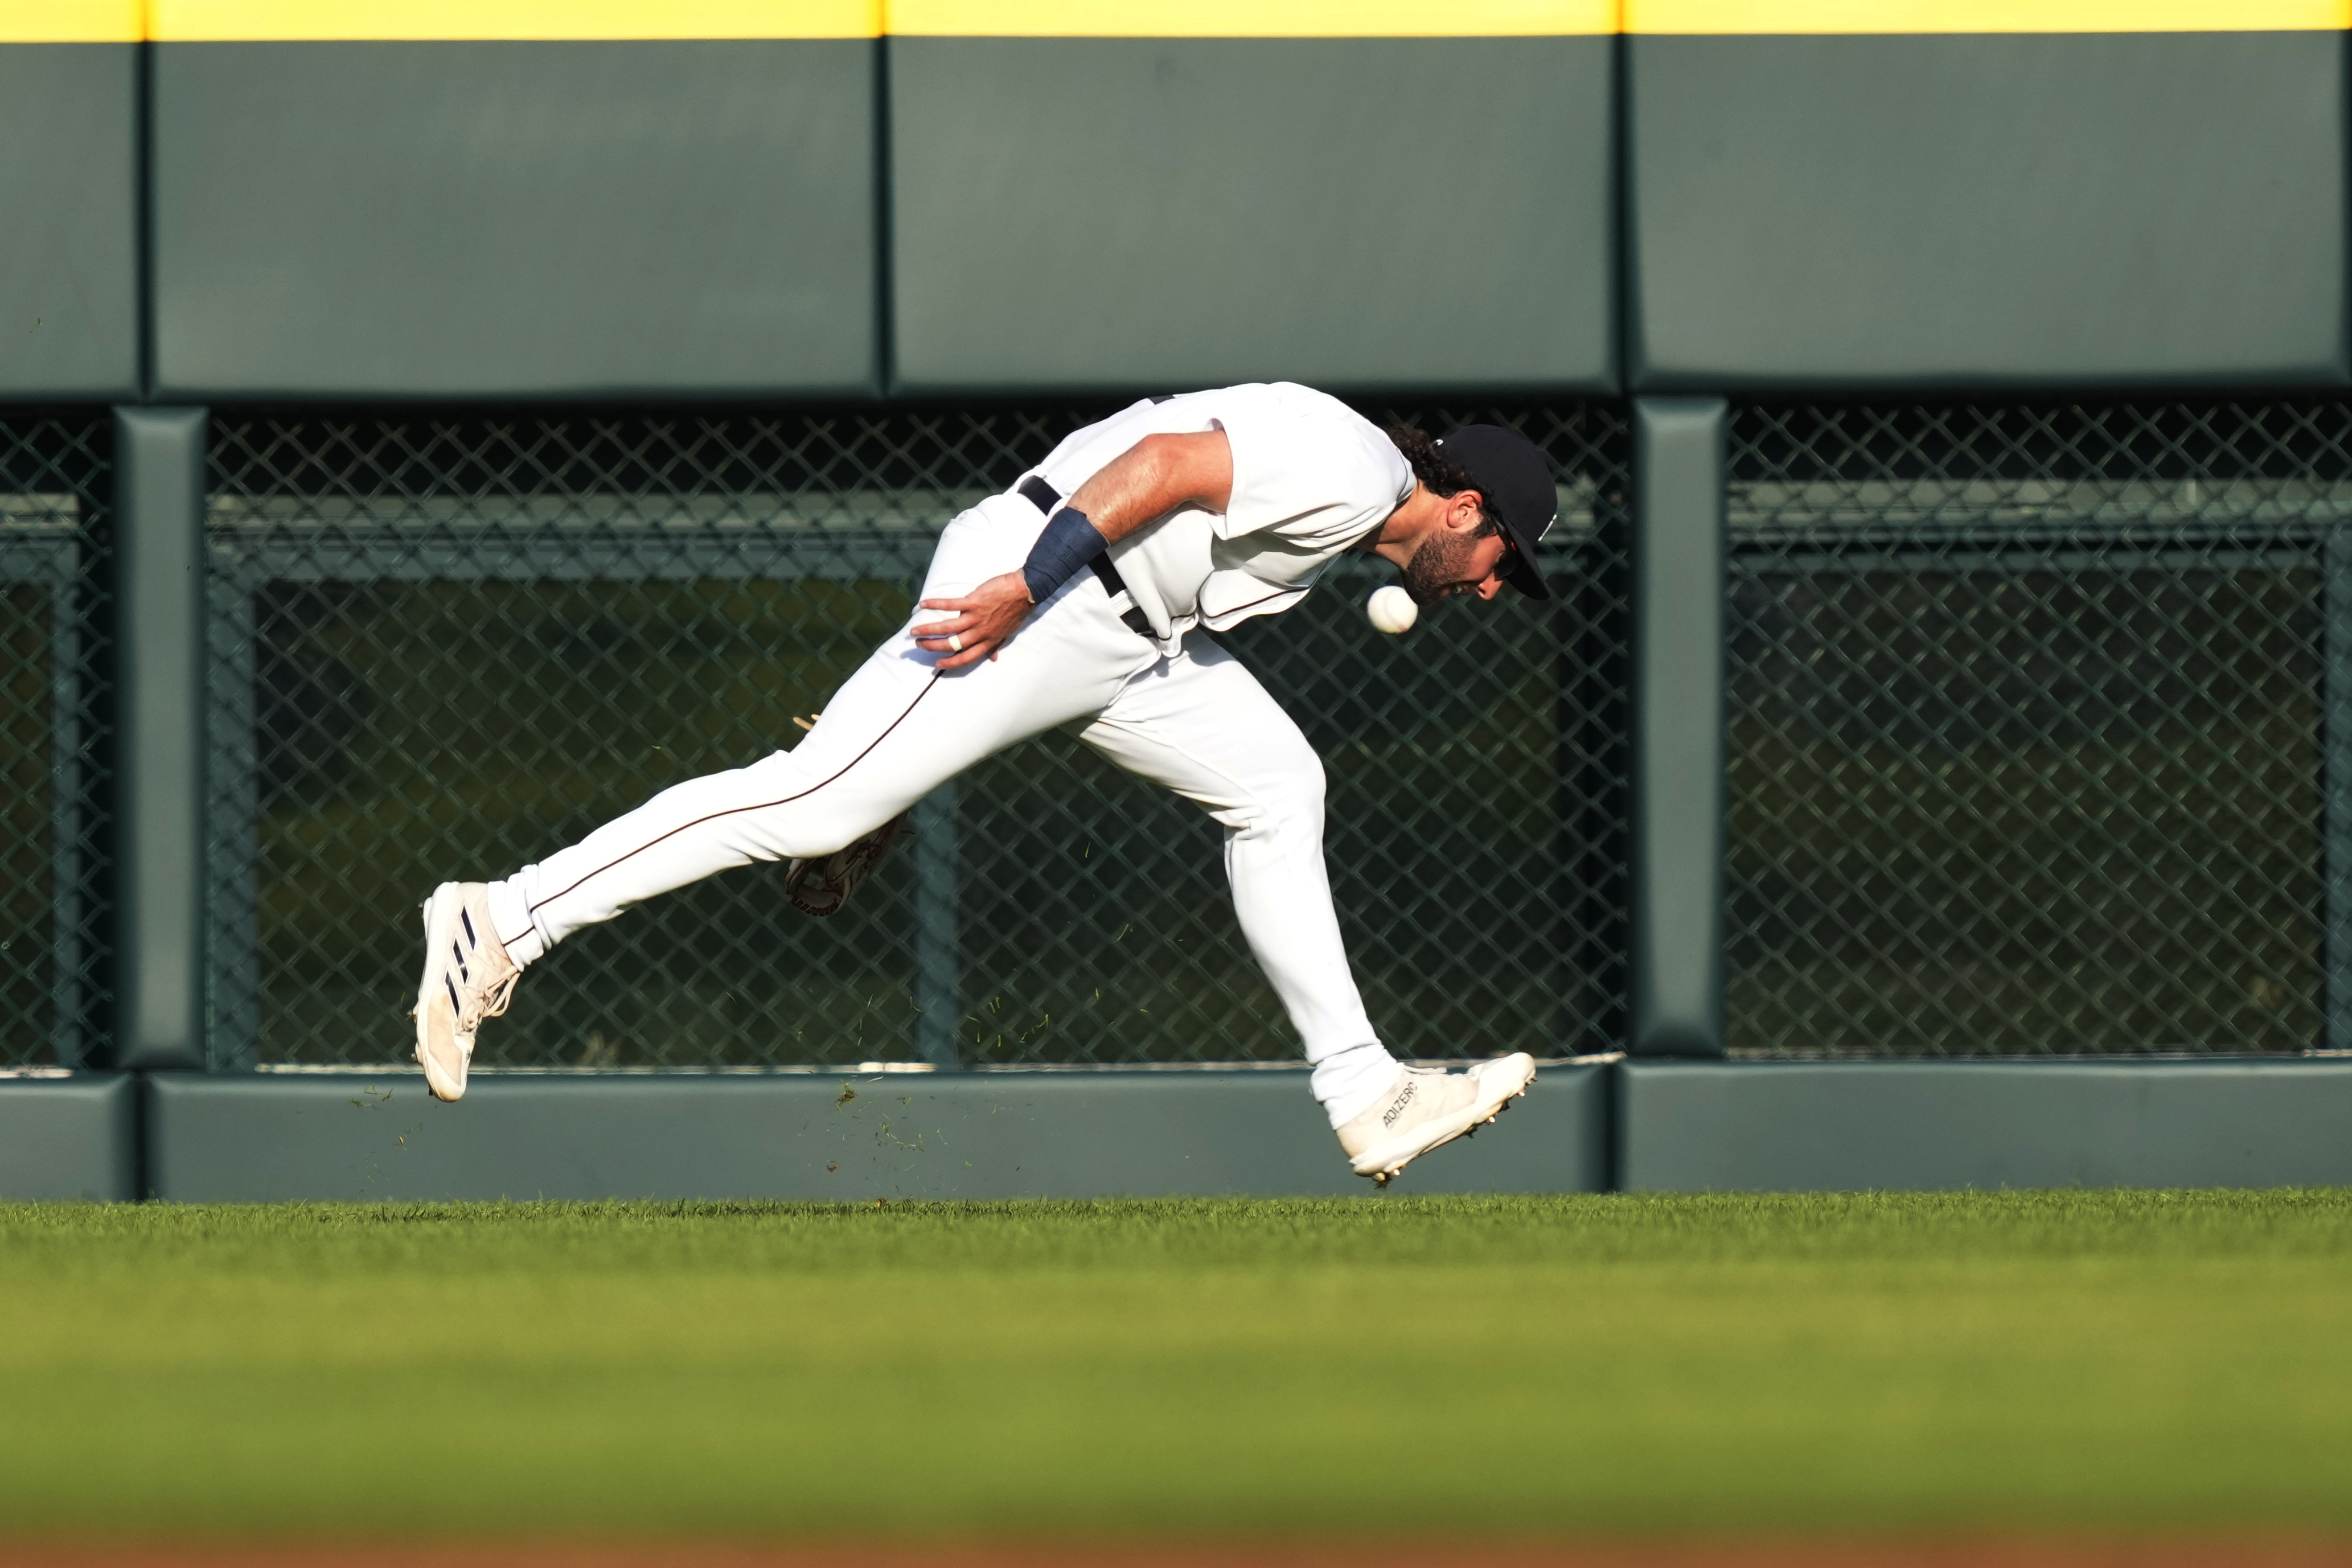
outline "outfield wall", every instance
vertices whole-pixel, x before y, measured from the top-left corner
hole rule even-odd
[[[479,1076],[461,1105],[434,1102],[414,1071],[320,1075],[89,1074],[0,1084],[0,1199],[158,1199],[188,1202],[657,1198],[835,1201],[1100,1196],[1340,1195],[1370,1190],[1347,1172],[1299,1070],[1181,1072]],[[1528,1098],[1480,1137],[1433,1154],[1396,1183],[1397,1193],[1906,1190],[2352,1184],[2352,1062],[1566,1064],[1546,1067]]]
[[[863,3],[848,0],[601,5],[14,0],[0,14],[0,206],[17,239],[0,264],[0,399],[833,398],[1148,389],[1282,375],[1335,388],[1544,393],[2346,385],[2344,24],[2339,0],[2083,0],[2057,7],[1921,0],[1857,10],[1801,0],[1481,0],[1432,19],[1401,6]]]
[[[0,1197],[9,1201],[121,1201],[140,1195],[141,1142],[140,1083],[131,1074],[58,1071],[49,1076],[0,1079]]]
[[[493,1075],[384,1165],[368,1074],[253,1076],[312,1059],[363,1062],[391,1047],[302,1021],[257,975],[257,931],[319,921],[317,892],[262,877],[265,796],[316,776],[313,815],[285,834],[386,815],[352,801],[331,755],[368,704],[299,662],[357,635],[342,608],[373,593],[437,605],[467,633],[561,581],[576,616],[636,584],[902,593],[904,534],[1034,445],[1052,416],[1182,385],[1271,377],[1541,426],[1574,519],[1551,618],[1444,642],[1368,687],[1302,668],[1345,656],[1337,619],[1302,642],[1294,703],[1359,795],[1412,779],[1433,829],[1384,906],[1388,970],[1475,946],[1441,922],[1519,872],[1447,836],[1470,816],[1441,786],[1549,798],[1530,819],[1574,887],[1521,889],[1556,962],[1534,1046],[1625,1065],[1549,1068],[1536,1102],[1441,1178],[1509,1191],[2343,1181],[2352,1119],[2352,347],[2347,347],[2347,5],[2340,0],[1480,0],[1441,16],[1370,3],[1180,5],[1134,0],[0,0],[0,684],[17,745],[1,779],[0,1063],[138,1073],[0,1081],[0,1193],[25,1195],[823,1195],[1339,1190],[1349,1185],[1291,1074],[976,1074],[902,1092],[975,1143],[971,1176],[874,1153],[827,1107],[847,1079]],[[937,1068],[991,1065],[963,1038],[960,982],[985,963],[951,920],[923,922],[889,981],[935,1020],[874,1050]],[[974,874],[953,795],[929,804],[911,871],[929,908],[991,896],[1032,921],[1056,894]],[[1549,647],[1540,693],[1505,692],[1448,718],[1478,749],[1380,749],[1476,674]],[[1195,930],[1169,999],[1254,1030],[1252,1056],[1279,1053]],[[1448,969],[1412,1016],[1426,1035],[1475,1044]],[[693,479],[616,478],[676,416]],[[1073,986],[1108,950],[1028,955]],[[874,536],[746,558],[730,541]],[[1354,867],[1405,858],[1395,839],[1350,843]]]

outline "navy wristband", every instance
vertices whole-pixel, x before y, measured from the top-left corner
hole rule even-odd
[[[1108,548],[1108,542],[1082,511],[1066,506],[1051,516],[1021,569],[1033,604],[1043,604],[1051,595]]]

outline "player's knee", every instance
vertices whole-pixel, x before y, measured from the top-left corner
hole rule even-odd
[[[1256,784],[1251,792],[1248,832],[1269,837],[1301,837],[1319,843],[1324,823],[1326,780],[1320,761],[1309,751],[1293,765]]]

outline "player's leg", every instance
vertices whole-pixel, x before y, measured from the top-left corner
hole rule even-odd
[[[1129,683],[1081,737],[1114,762],[1204,806],[1224,828],[1225,864],[1243,933],[1300,1034],[1313,1073],[1312,1086],[1359,1173],[1384,1182],[1411,1159],[1484,1123],[1525,1089],[1534,1071],[1531,1058],[1518,1055],[1459,1074],[1403,1068],[1379,1041],[1365,1011],[1333,910],[1323,853],[1324,775],[1319,758],[1295,723],[1241,663],[1205,636],[1194,634],[1181,657]]]
[[[1324,776],[1320,760],[1292,720],[1241,664],[1207,637],[1195,633],[1178,658],[1128,685],[1080,737],[1113,762],[1205,807],[1224,829],[1224,861],[1242,931],[1302,1038],[1318,1096],[1339,1125],[1370,1101],[1397,1071],[1367,1016],[1334,912],[1323,856]]]
[[[936,677],[902,635],[868,659],[824,704],[823,718],[794,747],[739,768],[687,780],[488,889],[492,922],[518,964],[529,964],[577,930],[612,919],[636,902],[749,862],[825,855],[887,821],[932,787],[1004,742],[1009,714],[974,682]]]
[[[502,1009],[514,975],[576,930],[610,919],[639,901],[748,862],[827,855],[890,820],[931,789],[977,761],[1027,736],[1097,711],[1153,653],[1111,615],[1100,584],[1086,574],[1038,610],[997,658],[942,674],[908,629],[935,616],[919,610],[825,702],[821,721],[791,751],[673,786],[579,841],[497,883],[442,885],[425,907],[426,963],[417,1002],[418,1051],[436,1095],[457,1097],[476,1026]],[[942,536],[922,596],[952,596],[1019,562],[1042,522],[1034,508],[1019,499],[997,498],[961,516]]]
[[[908,629],[937,616],[920,609],[824,703],[819,722],[792,748],[743,768],[685,782],[492,889],[492,920],[519,963],[526,963],[571,933],[655,895],[748,862],[827,855],[893,818],[937,785],[996,751],[1101,708],[1131,672],[1151,661],[1151,651],[1106,611],[1100,584],[1087,575],[1048,602],[994,659],[940,675],[936,656],[915,646]],[[1034,506],[1000,497],[959,518],[942,537],[921,596],[953,596],[1018,563],[1040,523]]]

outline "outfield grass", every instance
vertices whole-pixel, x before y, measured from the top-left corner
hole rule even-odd
[[[0,1534],[177,1531],[366,1536],[499,1532],[1411,1534],[1989,1529],[2352,1528],[2352,1191],[2264,1193],[1119,1203],[891,1206],[615,1205],[0,1207]]]

